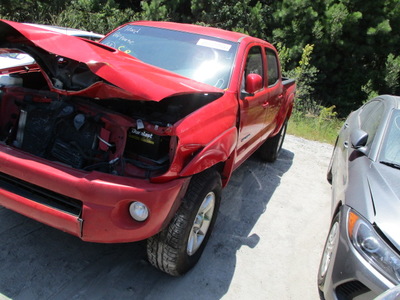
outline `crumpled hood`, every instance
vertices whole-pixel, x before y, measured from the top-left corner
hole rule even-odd
[[[98,43],[63,34],[10,21],[0,20],[0,48],[19,49],[33,56],[41,68],[47,75],[51,82],[51,89],[60,93],[78,95],[96,98],[122,98],[136,100],[144,100],[159,101],[165,98],[176,95],[200,93],[211,93],[224,94],[223,90],[213,87],[147,64],[140,61],[129,55],[122,52]],[[97,80],[92,79],[83,84],[78,88],[70,88],[68,80],[78,74],[74,73],[77,63],[84,63],[91,72],[90,77],[102,78]],[[68,65],[60,72],[54,70],[58,67],[54,57],[66,58],[75,62],[74,68],[68,69]]]
[[[400,223],[400,170],[377,163],[373,163],[367,175],[374,206],[376,213],[374,222],[390,241],[400,250],[400,229],[399,231]]]

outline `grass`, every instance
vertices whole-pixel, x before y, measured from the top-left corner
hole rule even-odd
[[[333,145],[335,143],[337,135],[341,126],[342,126],[343,120],[333,117],[325,119],[317,116],[305,116],[294,112],[289,121],[288,126],[287,133],[293,135],[307,139],[331,144]]]

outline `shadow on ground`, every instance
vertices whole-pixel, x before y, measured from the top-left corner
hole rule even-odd
[[[260,217],[268,208],[268,204],[275,190],[280,184],[282,175],[292,166],[294,153],[283,149],[279,159],[273,164],[262,163],[255,155],[246,161],[233,175],[230,182],[223,192],[223,198],[214,232],[199,264],[185,276],[178,278],[171,277],[156,270],[148,264],[145,258],[145,243],[119,244],[110,245],[87,243],[64,233],[31,220],[6,209],[0,207],[0,298],[23,299],[191,299],[219,299],[224,296],[230,287],[235,272],[237,251],[242,247],[256,247],[261,237],[255,233],[251,234],[252,229]]]

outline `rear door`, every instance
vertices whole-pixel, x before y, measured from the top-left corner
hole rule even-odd
[[[268,101],[262,105],[265,110],[265,133],[263,139],[266,139],[276,127],[277,123],[278,114],[283,101],[283,89],[280,70],[277,53],[273,49],[269,48],[264,48],[265,53],[267,62],[267,85],[266,89],[268,97]]]

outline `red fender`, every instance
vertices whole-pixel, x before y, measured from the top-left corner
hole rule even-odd
[[[235,148],[237,143],[237,127],[232,127],[224,132],[216,138],[207,145],[197,154],[194,157],[187,165],[179,174],[180,176],[184,177],[199,173],[217,164],[217,163],[226,161],[231,154]]]

